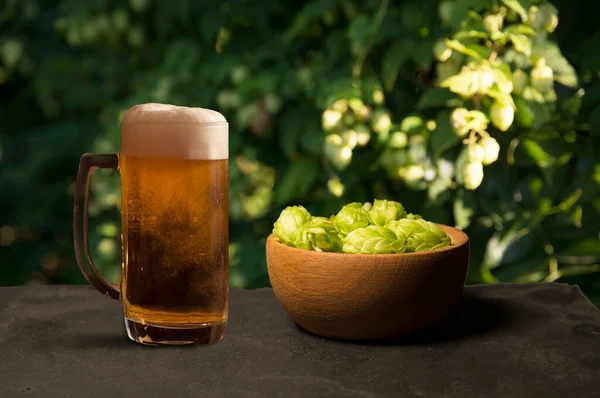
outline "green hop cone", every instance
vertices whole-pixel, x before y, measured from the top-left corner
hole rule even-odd
[[[348,101],[345,99],[338,99],[340,100],[336,100],[331,106],[331,110],[332,109],[338,112],[343,113],[347,111],[348,109]]]
[[[392,134],[391,135],[386,145],[390,148],[401,149],[407,147],[408,143],[408,135],[405,133],[401,131],[397,131]]]
[[[502,131],[506,131],[513,124],[515,111],[512,105],[504,102],[495,101],[490,108],[490,118],[493,124],[497,128]]]
[[[453,130],[460,137],[466,136],[470,130],[487,130],[488,122],[487,116],[480,111],[474,110],[469,111],[464,108],[457,108],[452,111],[450,123]]]
[[[553,71],[546,63],[544,59],[540,59],[532,70],[530,75],[531,79],[531,83],[532,87],[542,94],[546,93],[552,89],[554,84],[554,80]]]
[[[371,118],[371,126],[374,131],[380,134],[387,134],[391,127],[392,123],[391,118],[388,112],[382,109],[378,109],[373,112]]]
[[[342,133],[342,138],[345,146],[349,147],[349,148],[353,149],[357,146],[358,142],[358,135],[356,131],[351,129],[349,129]]]
[[[405,218],[414,220],[419,219],[423,219],[423,217],[417,214],[409,213],[408,213]]]
[[[434,223],[420,219],[413,220],[406,218],[398,220],[391,221],[385,226],[393,231],[399,238],[403,236],[406,243],[405,252],[418,252],[436,249],[450,245],[450,238],[445,232]]]
[[[343,239],[343,252],[354,254],[380,254],[403,253],[406,249],[406,241],[404,236],[398,237],[394,232],[387,228],[376,226],[368,226],[363,228],[359,228],[353,231]]]
[[[480,186],[483,180],[484,175],[483,171],[483,167],[482,163],[469,162],[465,166],[463,170],[463,179],[465,188],[469,190],[474,190]]]
[[[546,3],[539,6],[534,6],[530,7],[528,15],[528,21],[529,25],[538,30],[543,30],[551,34],[556,28],[558,24],[558,11],[556,7],[548,3]]]
[[[479,144],[475,143],[468,145],[468,158],[469,162],[480,163],[482,162],[485,156],[485,151],[483,147]]]
[[[311,221],[302,228],[302,243],[301,248],[322,252],[341,252],[342,248],[342,241],[338,235],[338,233],[332,222],[323,217],[312,217]]]
[[[362,147],[368,144],[370,140],[371,136],[371,131],[366,125],[362,124],[357,124],[359,125],[355,125],[354,130],[356,132],[357,136],[357,146]]]
[[[486,137],[482,139],[480,144],[484,151],[484,155],[482,161],[483,165],[489,165],[496,161],[498,158],[500,150],[500,146],[498,142],[494,138],[490,137]]]
[[[334,216],[332,221],[334,226],[341,235],[345,236],[356,229],[366,227],[371,224],[368,211],[364,208],[362,203],[354,202],[345,206]]]
[[[398,202],[385,200],[379,200],[375,199],[373,203],[372,207],[369,212],[370,218],[373,224],[378,226],[382,226],[386,225],[389,221],[396,220],[403,218],[406,214],[405,210],[402,204]]]
[[[344,144],[344,138],[338,134],[330,134],[325,137],[323,148],[323,152],[326,157],[337,170],[344,170],[351,162],[353,153],[352,152],[352,147]]]
[[[469,133],[468,126],[468,122],[467,118],[470,112],[465,108],[457,108],[453,110],[451,116],[451,120],[450,122],[453,129],[456,134],[461,137]]]
[[[379,89],[378,89],[374,91],[372,95],[373,102],[377,105],[381,105],[384,103],[384,99],[385,100],[383,91]]]
[[[312,220],[310,213],[302,206],[287,206],[281,213],[274,225],[273,233],[276,240],[289,246],[295,247],[302,246],[302,229]]]
[[[494,38],[499,33],[503,26],[503,22],[504,18],[501,14],[489,14],[484,17],[483,20],[484,29]]]
[[[336,110],[328,109],[323,112],[322,117],[322,127],[324,131],[330,131],[335,129],[339,124],[342,118],[342,113]]]

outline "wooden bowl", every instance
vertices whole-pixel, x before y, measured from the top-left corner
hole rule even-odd
[[[398,254],[358,254],[324,253],[293,248],[276,241],[272,234],[267,238],[266,255],[269,276],[275,295],[284,308],[300,327],[320,336],[348,340],[372,340],[391,339],[420,330],[434,322],[455,304],[463,289],[469,262],[469,241],[467,235],[458,229],[438,224],[451,238],[451,246],[425,252]]]

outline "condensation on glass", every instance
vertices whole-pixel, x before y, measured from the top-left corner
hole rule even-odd
[[[131,108],[125,113],[121,126],[121,152],[117,155],[101,155],[85,154],[81,159],[76,190],[74,217],[75,249],[79,265],[89,282],[105,294],[122,302],[126,331],[131,340],[144,344],[204,344],[219,341],[224,335],[228,312],[228,123],[221,114],[212,110],[159,104],[143,104]],[[91,176],[97,168],[113,168],[120,171],[122,188],[121,220],[122,226],[122,279],[120,285],[114,285],[100,275],[90,257],[87,224],[87,206]]]

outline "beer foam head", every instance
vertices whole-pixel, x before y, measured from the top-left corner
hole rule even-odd
[[[123,119],[123,124],[184,124],[188,123],[195,124],[218,124],[227,123],[227,121],[221,113],[213,110],[197,107],[189,107],[155,103],[148,103],[134,106],[128,109],[125,113]]]
[[[147,103],[134,106],[125,112],[121,125],[121,152],[126,155],[165,158],[188,159],[228,159],[228,124],[226,118],[219,112],[208,109],[196,107],[188,107],[154,103]]]

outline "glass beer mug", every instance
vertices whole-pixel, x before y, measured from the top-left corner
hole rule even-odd
[[[144,344],[205,344],[219,341],[224,336],[228,312],[228,123],[220,113],[206,109],[157,104],[142,104],[131,108],[125,113],[121,126],[121,150],[119,154],[84,154],[80,161],[76,185],[74,212],[74,227],[75,249],[78,264],[89,283],[108,296],[122,302],[126,332],[131,340]],[[122,191],[121,217],[122,261],[122,279],[120,285],[111,284],[97,270],[91,258],[88,237],[88,205],[90,181],[97,168],[110,168],[120,171]]]

